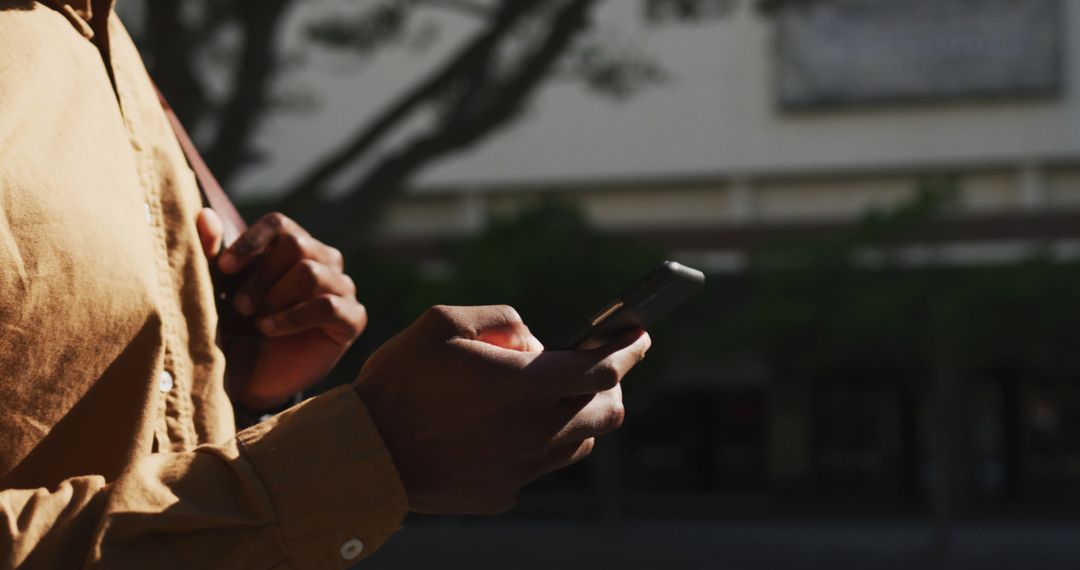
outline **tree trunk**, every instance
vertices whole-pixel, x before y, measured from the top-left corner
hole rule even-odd
[[[488,55],[490,59],[479,65],[467,79],[490,85],[470,85],[471,93],[462,96],[437,127],[406,144],[404,148],[383,161],[370,173],[352,185],[346,198],[323,209],[318,219],[305,220],[312,224],[319,224],[334,232],[329,236],[333,241],[350,246],[349,241],[366,237],[391,198],[399,193],[423,167],[478,143],[492,133],[510,123],[550,74],[575,37],[588,28],[588,15],[598,0],[574,0],[566,2],[551,16],[547,33],[531,51],[518,62],[514,71],[508,77],[494,78],[487,66],[494,65],[497,43]]]
[[[206,157],[208,164],[226,187],[248,158],[248,143],[253,132],[265,114],[271,82],[277,71],[276,37],[284,15],[293,0],[244,0],[241,4],[242,15],[244,22],[244,43],[240,62],[234,74],[231,94],[218,117],[218,129]]]
[[[194,126],[203,119],[208,109],[207,97],[194,66],[194,52],[185,22],[182,18],[183,2],[150,0],[145,3],[145,29],[143,35],[144,45],[156,84],[168,98],[173,109],[186,126]]]

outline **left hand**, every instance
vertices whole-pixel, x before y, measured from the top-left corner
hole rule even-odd
[[[231,386],[233,396],[242,406],[254,410],[269,409],[283,405],[295,392],[308,388],[329,372],[367,325],[367,314],[364,306],[357,301],[354,281],[343,272],[343,256],[339,251],[316,240],[295,222],[280,213],[268,214],[256,222],[228,248],[221,252],[222,223],[213,211],[206,207],[198,215],[197,228],[206,258],[226,274],[236,274],[258,261],[246,282],[237,289],[233,301],[238,314],[254,319],[256,328],[265,337],[259,345],[251,375],[242,386]]]

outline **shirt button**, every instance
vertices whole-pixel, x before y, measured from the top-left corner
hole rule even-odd
[[[340,552],[342,558],[346,560],[352,560],[360,556],[364,549],[364,543],[358,539],[354,538],[345,542],[342,546]]]
[[[149,203],[144,203],[145,210],[147,222],[152,224],[153,220],[153,217],[151,207]]]
[[[159,390],[163,393],[169,392],[173,388],[174,384],[173,376],[167,371],[162,371],[159,376]]]

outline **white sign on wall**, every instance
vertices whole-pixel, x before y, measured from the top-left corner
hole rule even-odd
[[[992,98],[1057,95],[1063,87],[1064,12],[1061,0],[816,0],[793,4],[777,14],[778,68],[778,95],[781,106],[790,109],[854,105],[858,104],[945,100],[961,98]]]

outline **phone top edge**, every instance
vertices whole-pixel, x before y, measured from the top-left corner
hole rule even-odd
[[[674,283],[680,283],[696,291],[705,285],[705,274],[698,270],[669,260],[665,261],[620,293],[617,299],[624,301],[629,305],[637,303],[643,294],[648,296],[659,286]]]
[[[690,281],[695,282],[700,284],[704,284],[706,280],[705,274],[700,270],[687,266],[675,261],[667,260],[660,265],[668,272],[672,274],[677,274]]]
[[[687,299],[704,286],[706,279],[703,272],[668,259],[657,266],[624,291],[613,301],[598,310],[589,318],[563,334],[551,347],[556,350],[571,350],[590,337],[596,327],[601,325],[620,311],[626,309],[636,310],[639,305],[647,302],[661,290],[673,286],[681,288],[683,297]]]

